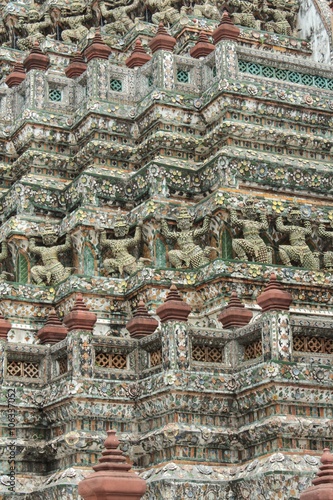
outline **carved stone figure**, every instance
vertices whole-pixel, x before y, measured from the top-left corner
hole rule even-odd
[[[31,7],[28,13],[28,21],[21,19],[19,25],[26,36],[17,40],[17,45],[19,49],[24,50],[28,49],[33,47],[35,41],[42,42],[45,38],[43,31],[51,27],[52,23],[50,16],[46,13],[44,17],[44,20],[40,20],[41,14],[35,7]]]
[[[251,1],[247,0],[229,0],[228,4],[233,7],[237,9],[232,15],[233,21],[236,25],[237,24],[257,29],[260,29],[261,22],[258,18],[259,0],[255,0]]]
[[[268,263],[272,263],[272,256],[271,249],[268,247],[260,236],[260,231],[267,231],[269,227],[266,213],[260,213],[260,221],[257,220],[257,213],[254,206],[254,202],[252,199],[247,201],[242,212],[244,217],[241,219],[238,218],[236,210],[231,209],[230,214],[231,225],[242,229],[244,238],[242,239],[233,239],[232,246],[238,259],[243,260],[251,260],[257,262]]]
[[[4,261],[7,258],[8,254],[8,246],[6,241],[3,241],[2,243],[0,257],[0,263]],[[6,280],[6,276],[9,274],[3,270],[0,274],[0,283]]]
[[[291,36],[293,33],[293,27],[295,14],[298,10],[298,5],[294,4],[290,8],[290,3],[285,0],[270,0],[270,6],[268,6],[267,2],[264,2],[263,9],[263,13],[266,18],[265,27],[266,31],[274,32],[279,34]]]
[[[324,267],[326,270],[333,271],[333,251],[326,251],[328,252],[324,252],[323,259]],[[329,231],[325,230],[325,226],[321,223],[319,227],[318,233],[322,238],[331,240],[331,243],[333,240],[333,231]],[[331,228],[333,228],[333,221],[331,221],[330,224]]]
[[[199,4],[195,3],[193,9],[193,15],[199,17],[204,17],[208,19],[211,19],[219,21],[221,20],[221,14],[218,8],[216,7],[215,2],[207,0],[205,0],[203,4]]]
[[[169,23],[171,25],[179,21],[180,17],[181,17],[178,9],[174,7],[175,4],[178,8],[178,2],[174,0],[145,0],[145,6],[155,12],[152,16],[152,20],[154,24],[158,24],[162,21],[165,25]]]
[[[53,228],[48,226],[45,229],[42,235],[43,246],[37,246],[35,242],[35,238],[31,238],[29,242],[29,250],[34,253],[40,256],[43,264],[31,267],[31,274],[33,281],[37,284],[53,285],[67,278],[71,273],[71,268],[65,268],[59,260],[58,255],[67,251],[71,248],[71,240],[69,235],[67,233],[65,243],[61,245],[55,245],[58,238]]]
[[[106,258],[103,262],[103,266],[106,270],[107,273],[113,275],[118,273],[121,277],[125,273],[129,275],[144,267],[145,263],[150,262],[149,259],[140,258],[138,261],[128,250],[139,246],[142,236],[142,229],[143,221],[139,222],[136,228],[134,237],[127,237],[129,230],[129,225],[122,215],[118,215],[113,228],[115,239],[106,239],[106,230],[101,233],[100,243],[102,247],[111,249],[112,254],[112,258]]]
[[[176,268],[184,267],[187,268],[196,268],[209,262],[209,258],[212,251],[216,252],[216,248],[210,247],[208,246],[203,249],[195,243],[196,239],[208,233],[210,226],[211,216],[210,214],[205,217],[202,227],[198,229],[192,229],[192,218],[185,206],[182,206],[177,217],[177,227],[180,231],[170,231],[169,227],[165,220],[161,219],[161,229],[164,236],[177,244],[179,249],[169,251],[169,260],[172,266]]]
[[[276,223],[276,229],[280,232],[289,234],[290,245],[279,245],[279,255],[283,264],[289,266],[293,263],[312,270],[319,270],[319,259],[317,254],[312,252],[306,242],[306,237],[311,234],[311,223],[307,220],[304,221],[304,226],[302,226],[302,216],[300,211],[297,206],[293,205],[290,210],[287,219],[291,224],[284,225],[282,216],[278,216]]]
[[[99,1],[99,6],[102,17],[106,20],[110,20],[109,23],[105,27],[105,32],[108,33],[113,32],[121,34],[127,33],[135,24],[129,15],[132,12],[139,6],[141,0],[134,0],[134,2],[127,5],[117,6],[116,2],[110,9],[107,5],[107,2],[103,1]]]
[[[50,16],[53,26],[57,29],[58,27],[62,29],[61,37],[64,42],[71,42],[80,41],[90,30],[84,25],[93,19],[93,15],[90,7],[86,7],[84,3],[79,1],[70,2],[70,11],[69,15],[64,15],[63,11],[56,6],[50,6]],[[84,13],[86,8],[88,10]]]

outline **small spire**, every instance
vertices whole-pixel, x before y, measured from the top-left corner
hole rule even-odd
[[[12,326],[10,322],[5,319],[1,312],[0,313],[0,339],[3,340],[7,340],[7,335]]]
[[[223,328],[238,328],[247,325],[250,321],[252,319],[253,313],[242,304],[236,292],[237,291],[232,291],[231,297],[228,304],[220,314],[217,319],[223,324]]]
[[[41,51],[38,41],[35,41],[31,49],[29,54],[22,63],[27,73],[32,69],[35,69],[45,71],[49,68],[50,61],[49,57]]]
[[[140,67],[142,66],[151,59],[151,56],[147,54],[144,48],[143,48],[141,40],[138,38],[135,42],[135,46],[133,51],[132,53],[125,62],[126,65],[130,68]]]
[[[313,486],[311,486],[300,494],[300,500],[331,500],[333,497],[333,455],[328,448],[324,448],[321,460],[322,465],[320,466],[316,478],[312,482]]]
[[[212,34],[213,39],[215,44],[222,40],[232,40],[237,41],[240,34],[240,28],[236,27],[230,17],[228,10],[224,8],[221,21],[219,25]]]
[[[285,291],[282,286],[277,280],[275,273],[271,273],[269,282],[266,286],[264,292],[257,297],[257,301],[258,305],[262,308],[262,312],[273,310],[289,310],[292,301],[292,297],[290,293]]]
[[[160,22],[158,28],[157,32],[155,36],[149,43],[149,47],[151,48],[152,52],[153,53],[154,53],[159,50],[164,50],[168,51],[173,52],[174,47],[176,44],[176,39],[170,35],[168,33],[162,22]]]
[[[67,327],[69,331],[75,330],[79,330],[92,331],[95,324],[97,320],[96,314],[90,311],[86,305],[83,300],[82,294],[78,293],[75,301],[74,306],[70,312],[64,317],[64,323]]]
[[[172,284],[165,300],[164,303],[157,308],[156,313],[160,318],[162,323],[169,321],[187,321],[189,315],[191,311],[191,307],[183,301],[178,291],[176,285]]]
[[[83,56],[81,52],[76,52],[71,60],[69,64],[65,69],[65,73],[68,78],[74,78],[78,77],[86,71],[87,67],[87,65],[84,60]]]
[[[133,317],[126,325],[127,330],[129,331],[132,338],[141,338],[151,334],[155,331],[158,325],[158,321],[154,318],[150,317],[147,309],[144,302],[140,299],[138,306],[133,315]]]
[[[92,466],[95,472],[84,479],[78,484],[78,494],[85,500],[90,500],[94,499],[99,500],[107,499],[112,500],[119,500],[123,499],[140,500],[146,491],[146,482],[133,472],[123,453],[119,448],[119,443],[114,430],[107,430],[108,436],[104,443],[105,449],[102,453],[102,457],[99,460],[99,464]]]
[[[61,322],[58,317],[54,308],[52,308],[49,314],[45,324],[38,332],[37,335],[41,342],[41,344],[53,344],[61,341],[67,336],[68,330]]]
[[[94,37],[90,45],[85,49],[84,53],[88,63],[93,59],[102,59],[107,60],[112,51],[110,47],[106,45],[102,38],[100,33],[100,29],[97,29],[95,33]]]
[[[26,78],[26,74],[24,68],[23,63],[18,61],[14,65],[13,69],[10,74],[6,77],[5,82],[9,88],[11,88],[15,86],[17,86]]]
[[[210,44],[207,34],[203,31],[202,30],[199,34],[198,40],[194,47],[190,48],[190,53],[191,57],[196,58],[200,58],[205,57],[213,51],[214,51],[215,47],[211,42]]]

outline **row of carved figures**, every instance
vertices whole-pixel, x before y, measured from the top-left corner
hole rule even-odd
[[[193,228],[193,217],[184,205],[179,208],[177,216],[177,229],[172,231],[164,219],[160,220],[161,230],[162,235],[176,247],[168,252],[169,263],[175,268],[182,268],[193,269],[208,263],[214,254],[218,254],[217,248],[209,246],[202,248],[196,240],[210,232],[211,213],[205,216],[202,226],[197,228]],[[152,263],[149,259],[141,257],[136,258],[132,253],[133,249],[139,250],[142,237],[142,220],[137,224],[133,238],[128,234],[130,227],[124,216],[119,213],[116,217],[113,228],[114,238],[109,240],[105,230],[101,232],[100,239],[101,248],[108,249],[111,256],[103,260],[103,267],[106,274],[113,276],[121,276],[128,275]],[[259,233],[268,230],[268,219],[266,213],[261,212],[259,218],[253,200],[248,200],[242,212],[242,217],[238,216],[236,210],[230,209],[230,219],[231,225],[242,230],[243,238],[234,238],[231,243],[237,259],[263,263],[272,263],[272,250],[263,240]],[[288,224],[283,223],[283,217],[279,216],[276,221],[276,230],[289,236],[289,245],[279,245],[279,256],[283,265],[289,266],[294,265],[314,270],[320,270],[319,252],[312,252],[306,241],[312,230],[309,220],[302,221],[302,214],[298,207],[294,205],[290,208],[287,218]],[[55,245],[58,238],[53,228],[47,225],[42,234],[42,245],[36,245],[35,237],[29,239],[29,250],[40,258],[41,264],[31,267],[31,277],[35,283],[48,285],[55,284],[65,279],[71,274],[72,268],[65,267],[59,260],[59,255],[71,249],[71,238],[67,233],[65,244]],[[326,251],[323,256],[324,269],[333,270],[333,251]],[[327,231],[323,225],[319,225],[319,234],[322,238],[333,240],[333,231]],[[8,248],[7,243],[3,241],[0,262],[8,257]],[[2,272],[1,279],[5,280],[7,273]]]
[[[141,20],[157,24],[161,22],[171,25],[177,22],[186,25],[189,21],[188,16],[203,17],[220,21],[223,8],[225,4],[219,0],[204,0],[200,2],[180,2],[176,0],[135,0],[131,2],[124,0],[92,0],[88,3],[78,0],[72,0],[71,2],[53,1],[45,9],[33,2],[27,10],[20,8],[21,3],[15,9],[15,3],[11,2],[2,9],[1,16],[0,33],[3,43],[24,50],[31,47],[36,40],[42,42],[46,36],[67,42],[77,42],[89,34],[90,28],[103,25],[106,33],[112,35],[124,35]],[[299,0],[229,0],[228,4],[233,12],[233,20],[236,24],[278,33],[285,35],[290,35],[294,33],[296,28],[296,19],[299,8]]]

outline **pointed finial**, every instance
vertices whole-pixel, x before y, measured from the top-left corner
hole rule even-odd
[[[172,284],[165,300],[164,303],[157,308],[156,313],[160,318],[162,323],[169,321],[187,321],[189,315],[191,311],[191,307],[183,301],[180,295],[176,286]]]
[[[220,314],[217,319],[223,324],[223,328],[238,328],[247,325],[250,321],[252,319],[253,313],[242,304],[236,292],[237,291],[232,291],[231,297],[228,304]]]
[[[107,430],[108,436],[104,443],[105,449],[102,453],[102,456],[99,460],[99,464],[92,466],[95,472],[81,481],[78,486],[78,494],[85,500],[100,500],[104,499],[113,500],[129,499],[134,500],[140,500],[146,491],[146,482],[135,474],[131,469],[131,465],[127,463],[126,459],[122,451],[118,449],[119,443],[114,430]]]
[[[141,338],[148,335],[152,334],[156,329],[158,325],[158,321],[150,316],[144,302],[140,299],[138,306],[133,315],[133,317],[126,325],[127,330],[129,331],[132,338]]]
[[[230,17],[228,10],[224,8],[221,21],[219,25],[212,34],[213,39],[215,44],[222,40],[232,40],[237,41],[240,34],[240,29],[234,25]]]
[[[269,282],[266,286],[264,292],[257,297],[257,301],[258,305],[262,308],[262,312],[273,310],[289,310],[292,301],[292,297],[290,293],[285,291],[280,283],[277,281],[276,274],[272,272],[270,276]]]
[[[125,62],[126,66],[130,68],[140,67],[142,66],[151,59],[151,56],[147,54],[145,50],[142,45],[141,40],[138,38],[135,43],[135,45],[134,49],[132,53]]]
[[[210,44],[207,34],[203,31],[202,30],[199,34],[198,40],[194,47],[190,48],[190,53],[191,57],[199,59],[200,58],[205,57],[213,51],[214,51],[215,47],[211,42]]]
[[[158,28],[157,32],[155,36],[149,43],[149,47],[151,48],[152,52],[153,53],[154,53],[159,50],[164,50],[172,52],[176,43],[176,39],[170,35],[168,33],[162,22],[160,22]]]

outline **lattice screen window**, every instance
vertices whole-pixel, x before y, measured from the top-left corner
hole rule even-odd
[[[67,356],[63,356],[65,357],[60,358],[56,361],[57,367],[57,371],[58,375],[62,375],[68,372],[68,360]]]
[[[153,75],[149,75],[147,81],[148,79],[148,87],[152,87],[154,83]]]
[[[61,90],[56,88],[52,88],[54,89],[49,89],[49,100],[53,102],[61,102],[63,98],[63,95]]]
[[[302,85],[311,86],[333,90],[333,79],[315,75],[308,74],[290,70],[277,68],[263,65],[263,64],[239,60],[239,71],[242,72],[262,76],[266,78],[276,78],[283,81],[302,84]]]
[[[189,83],[190,81],[190,75],[189,71],[188,71],[184,69],[178,69],[177,72],[177,81],[181,83]]]
[[[127,358],[126,354],[121,353],[115,354],[117,353],[105,353],[99,352],[101,353],[96,353],[96,365],[99,367],[106,368],[127,369]]]
[[[244,355],[244,359],[247,360],[254,359],[261,356],[262,354],[262,342],[261,340],[257,340],[245,346]]]
[[[150,352],[150,366],[153,367],[158,366],[162,364],[162,352],[161,348],[157,349],[157,350]]]
[[[36,363],[25,361],[8,360],[7,365],[7,376],[19,377],[34,378],[39,378],[39,363]]]
[[[192,347],[192,361],[211,363],[222,363],[223,359],[223,348],[219,347],[209,346],[195,345],[195,343]]]
[[[298,335],[293,337],[293,347],[294,351],[301,352],[322,353],[329,354],[333,354],[333,340],[325,337],[317,337],[311,336]]]
[[[121,92],[122,90],[122,81],[118,79],[111,79],[110,82],[110,89],[113,91],[117,92]]]

